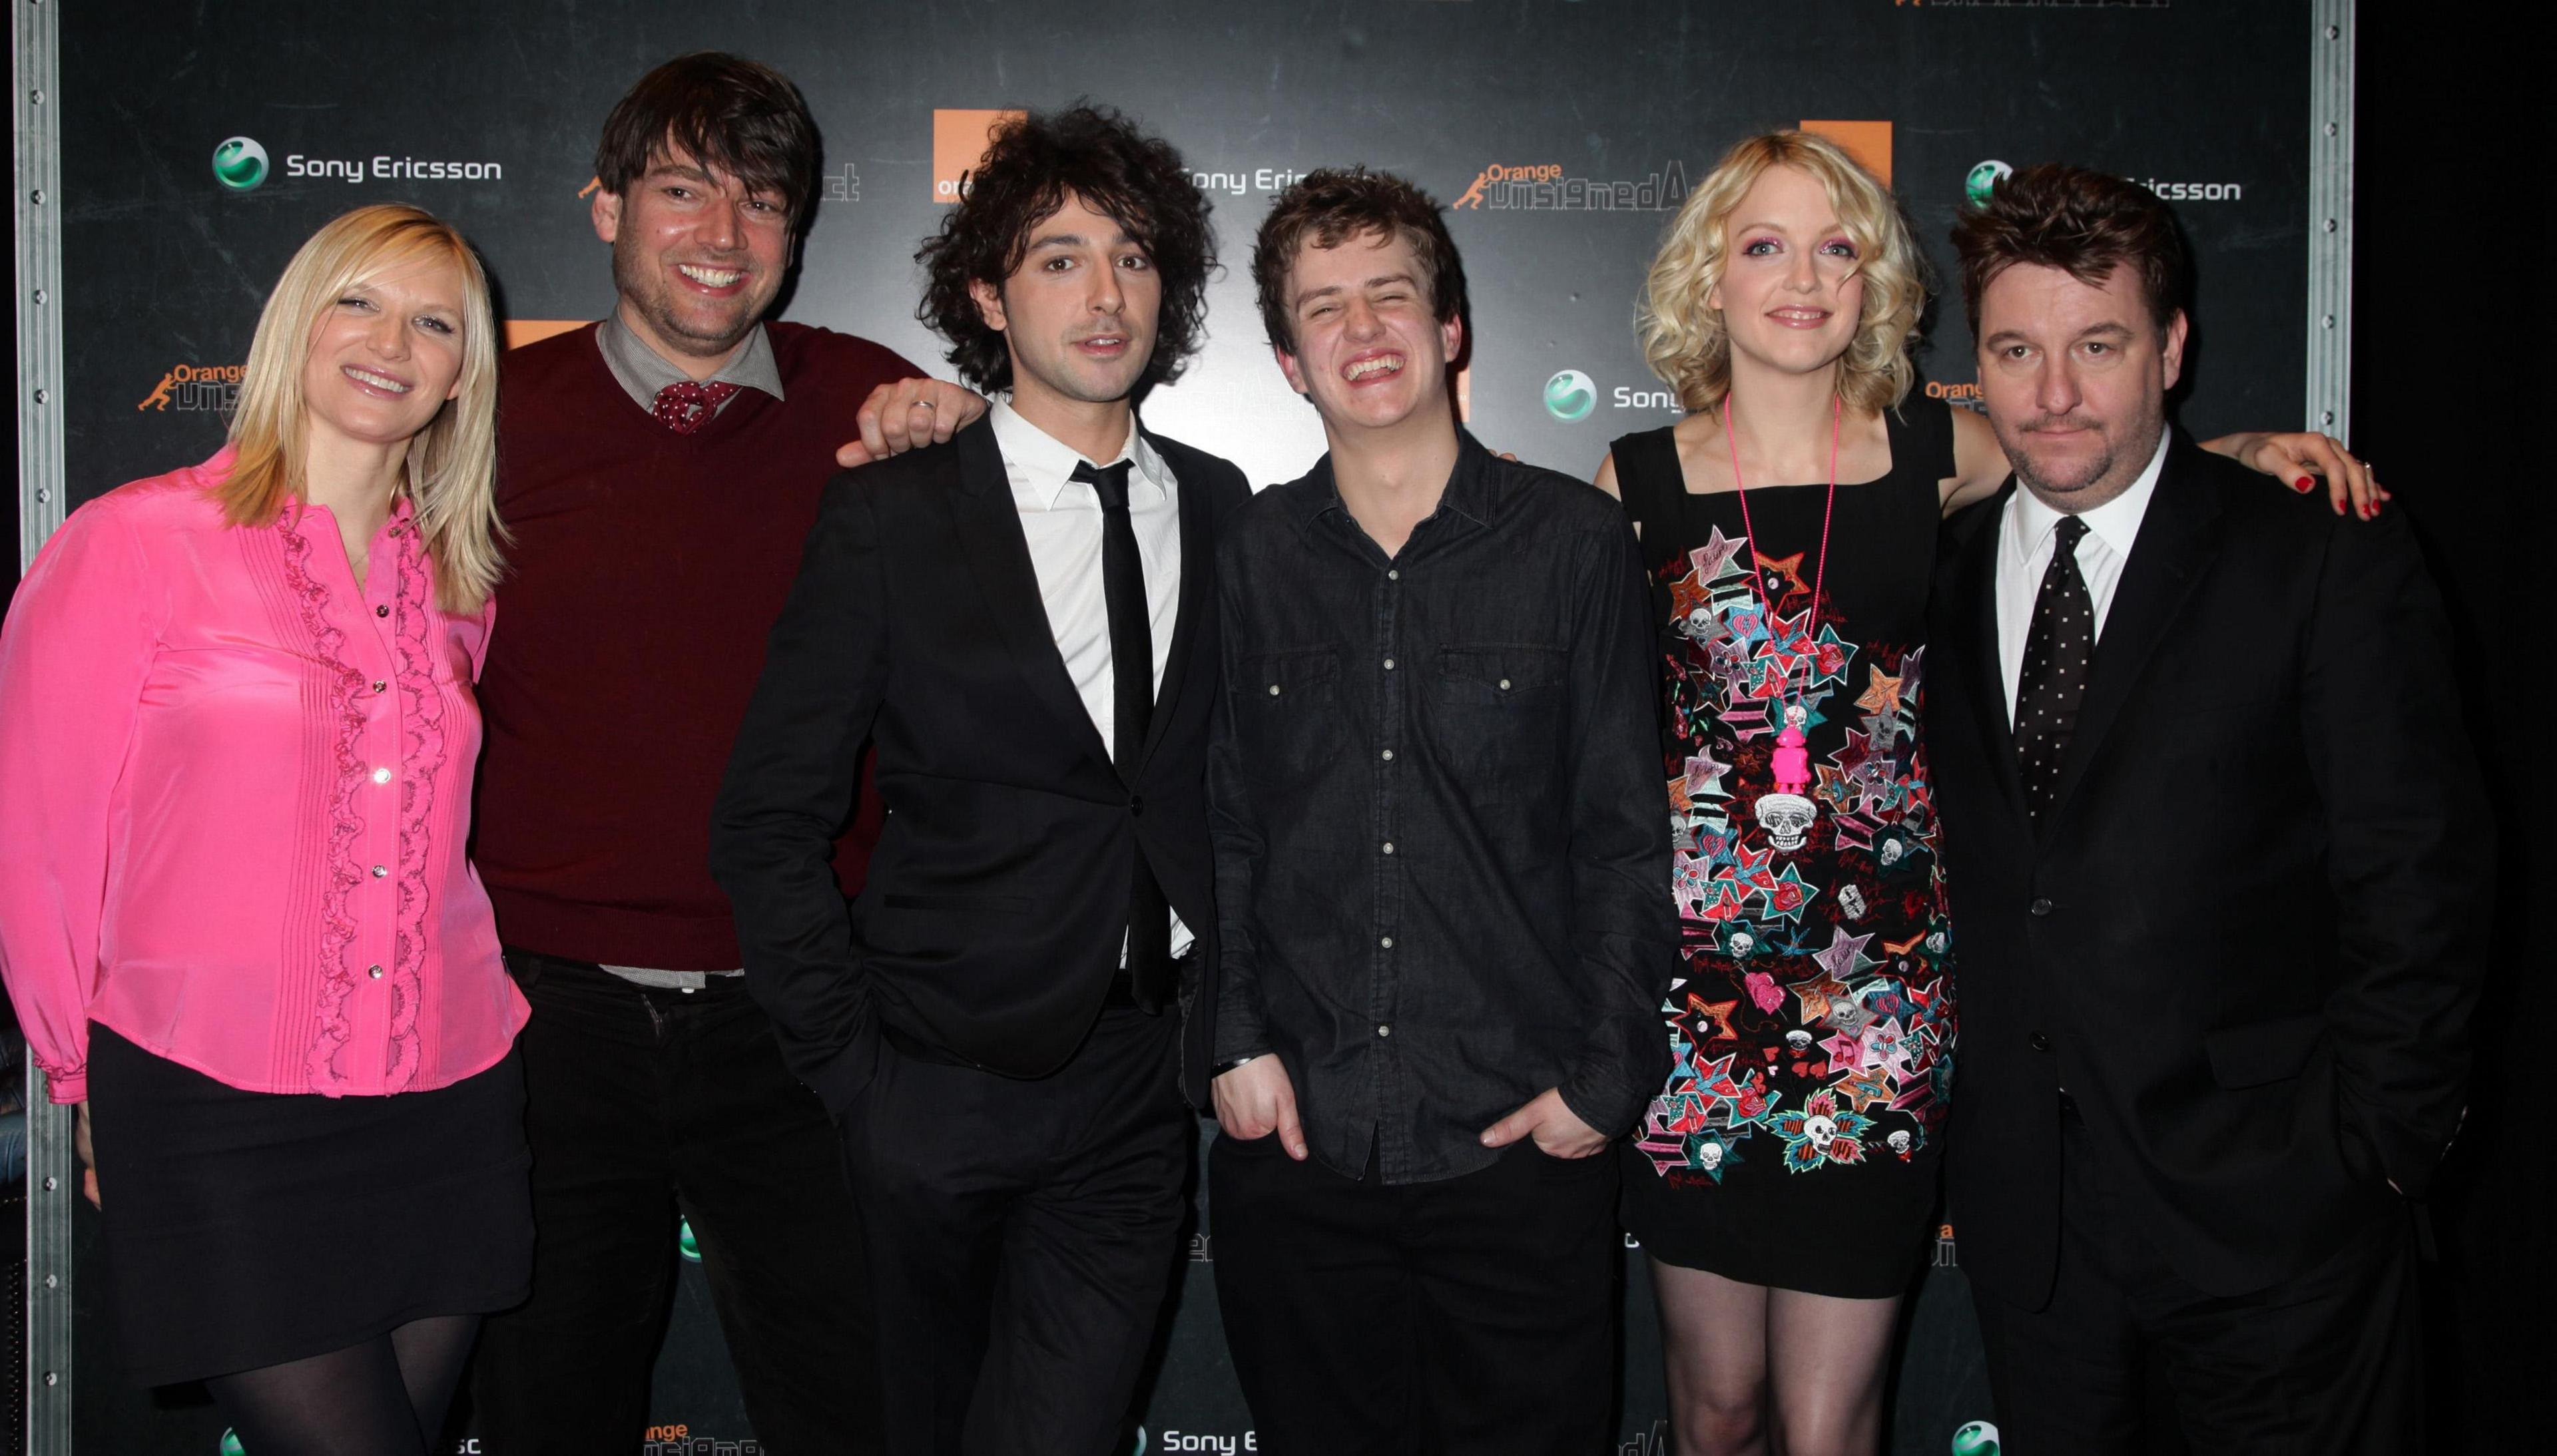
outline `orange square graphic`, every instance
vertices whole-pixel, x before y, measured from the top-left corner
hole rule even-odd
[[[1837,144],[1887,188],[1893,184],[1893,122],[1886,120],[1803,120],[1800,125],[1801,130],[1823,137]]]
[[[964,176],[982,161],[995,130],[1006,121],[1026,115],[1020,109],[935,109],[933,113],[933,201],[948,204],[961,200]]]
[[[587,326],[593,320],[533,320],[511,319],[504,323],[505,347],[511,349]]]

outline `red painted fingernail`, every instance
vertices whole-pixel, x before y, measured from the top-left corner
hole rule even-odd
[[[2313,481],[2308,476],[2301,476],[2294,483],[2293,488],[2300,493],[2308,493],[2313,487]]]

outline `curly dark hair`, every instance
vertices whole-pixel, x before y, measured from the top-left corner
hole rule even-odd
[[[1114,110],[1080,103],[1071,108],[1009,120],[995,132],[984,160],[966,177],[963,197],[915,256],[929,277],[916,317],[950,342],[946,356],[969,385],[989,394],[1011,386],[1011,361],[1005,335],[985,323],[970,290],[980,280],[1000,287],[1021,265],[1034,227],[1060,208],[1070,195],[1119,222],[1144,249],[1162,283],[1155,345],[1138,389],[1171,381],[1202,340],[1206,286],[1217,265],[1209,203],[1176,151]]]
[[[1303,247],[1333,248],[1349,238],[1399,233],[1412,247],[1428,280],[1434,318],[1442,324],[1467,314],[1467,288],[1460,260],[1437,201],[1413,183],[1362,167],[1308,172],[1278,198],[1259,231],[1252,263],[1260,310],[1271,343],[1293,354],[1294,341],[1285,295],[1286,275]]]
[[[680,150],[753,188],[777,192],[794,222],[805,222],[821,151],[818,131],[803,96],[788,78],[767,66],[725,53],[705,52],[682,56],[660,65],[637,81],[607,116],[596,151],[596,175],[604,191],[622,196],[647,173],[652,158]]]
[[[1968,323],[1976,336],[1982,299],[1988,286],[2008,268],[2020,262],[2055,268],[2091,287],[2100,287],[2118,266],[2129,264],[2137,272],[2152,321],[2164,331],[2189,298],[2191,273],[2190,254],[2171,209],[2149,189],[2109,174],[2082,167],[2047,162],[2015,173],[1998,184],[1984,205],[1961,213],[1953,229]]]

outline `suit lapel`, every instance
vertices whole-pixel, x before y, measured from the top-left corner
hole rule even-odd
[[[2196,446],[2179,434],[2169,452],[2095,646],[2091,676],[2044,824],[2056,822],[2131,697],[2146,664],[2218,551],[2217,521],[2222,508],[2219,497],[2192,467]]]
[[[955,435],[949,447],[957,453],[961,479],[951,501],[963,550],[999,633],[1025,685],[1071,737],[1107,770],[1111,757],[1058,653],[992,426],[982,421]]]
[[[1174,473],[1181,549],[1177,611],[1173,637],[1159,684],[1139,768],[1140,773],[1164,735],[1186,681],[1208,602],[1215,532],[1205,468],[1175,458],[1164,442],[1150,434],[1145,437]]]
[[[2021,816],[2024,803],[2012,732],[2007,717],[1997,610],[1996,586],[2007,498],[2018,486],[2011,478],[2002,491],[1978,512],[1971,537],[1958,546],[1954,626],[1962,634],[1957,667],[1966,679],[1962,692],[1971,709],[1972,726],[2010,810]]]

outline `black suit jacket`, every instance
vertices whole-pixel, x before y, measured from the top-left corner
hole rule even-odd
[[[2456,704],[2446,622],[2401,513],[2358,524],[2200,450],[2179,431],[2119,581],[2055,800],[2037,827],[2024,810],[1999,666],[1994,580],[2004,492],[1950,522],[1940,550],[1927,718],[1955,927],[1961,1038],[1949,1133],[1950,1199],[1967,1272],[2007,1303],[2039,1308],[2052,1289],[2060,1183],[2057,1094],[2064,1086],[2080,1107],[2106,1178],[2182,1276],[2211,1294],[2241,1294],[2306,1268],[2391,1208],[2388,1180],[2419,1197],[2458,1123],[2468,1063],[2467,1021],[2483,976],[2492,831]]]
[[[735,904],[749,990],[774,1018],[786,1059],[839,1114],[874,1074],[881,1023],[954,1057],[1012,1077],[1042,1076],[1067,1061],[1096,1017],[1120,957],[1130,894],[1131,840],[1140,843],[1171,905],[1200,940],[1189,966],[1212,965],[1216,945],[1202,768],[1219,668],[1212,568],[1217,527],[1250,493],[1233,464],[1148,434],[1177,478],[1182,559],[1178,618],[1141,763],[1122,776],[1056,651],[993,428],[981,420],[950,442],[839,474],[830,484],[737,742],[715,812],[711,868]],[[887,815],[862,891],[847,913],[827,860],[856,790],[865,739]],[[1214,979],[1189,975],[1184,986],[1183,1073],[1190,1096],[1204,1098]]]

